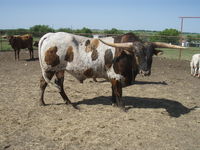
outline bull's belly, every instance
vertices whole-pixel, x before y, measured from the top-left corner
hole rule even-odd
[[[121,75],[116,73],[115,72],[112,65],[108,70],[106,70],[101,66],[96,67],[94,66],[87,66],[85,65],[81,66],[74,64],[70,63],[72,64],[62,63],[64,64],[60,64],[54,67],[51,67],[47,65],[45,69],[47,71],[53,71],[57,72],[63,70],[67,71],[67,72],[73,76],[78,80],[81,82],[88,78],[94,78],[92,77],[99,78],[103,78],[107,80],[111,80],[113,79],[117,80],[121,82],[123,87],[124,87],[128,86],[126,85],[124,76]]]
[[[65,70],[73,76],[78,80],[82,82],[84,80],[88,78],[94,78],[92,77],[99,78],[103,78],[108,79],[107,73],[104,69],[100,67],[88,66],[83,66],[79,67],[76,65],[67,65]]]

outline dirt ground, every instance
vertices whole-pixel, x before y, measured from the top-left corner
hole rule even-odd
[[[50,87],[47,87],[45,101],[48,105],[44,107],[38,106],[39,92],[39,81],[41,72],[38,60],[32,61],[26,60],[29,56],[28,52],[24,51],[20,53],[21,61],[14,61],[14,51],[8,52],[0,52],[0,149],[13,150],[105,150],[131,150],[135,149],[150,150],[160,149],[173,150],[200,150],[200,110],[191,109],[196,106],[200,106],[200,79],[190,76],[190,72],[189,61],[167,60],[169,59],[155,57],[152,68],[152,75],[148,77],[137,76],[135,84],[123,89],[123,98],[126,104],[127,112],[121,112],[118,108],[111,106],[111,86],[109,82],[105,82],[104,79],[98,79],[98,83],[94,83],[92,79],[88,79],[82,84],[66,72],[65,77],[65,90],[71,101],[79,106],[80,111],[65,105],[60,95]],[[37,50],[34,55],[37,57]]]

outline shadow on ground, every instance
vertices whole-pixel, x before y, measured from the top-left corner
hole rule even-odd
[[[194,110],[195,106],[194,108],[188,108],[179,102],[178,102],[174,100],[165,99],[149,98],[143,97],[145,98],[137,97],[128,97],[126,96],[122,98],[125,100],[126,110],[137,108],[147,108],[145,109],[151,108],[153,109],[164,108],[168,113],[171,117],[179,117],[188,113],[192,110]],[[105,105],[111,105],[111,97],[107,97],[102,96],[91,99],[85,99],[76,103],[78,105],[84,104],[89,105],[96,105],[100,104]]]
[[[35,58],[31,59],[26,59],[24,60],[28,62],[31,61],[38,61],[40,59],[38,58]]]

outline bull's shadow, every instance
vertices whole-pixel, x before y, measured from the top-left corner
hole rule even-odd
[[[137,84],[139,84],[140,86],[140,84],[144,85],[145,84],[149,84],[162,85],[169,85],[164,81],[157,82],[149,81],[133,81],[135,82],[131,85],[130,86]],[[110,82],[107,80],[102,80],[100,81],[96,81],[99,83]]]
[[[179,102],[172,100],[164,99],[150,98],[130,97],[126,96],[122,99],[125,100],[126,109],[143,108],[147,108],[145,109],[151,108],[155,109],[160,108],[164,108],[168,113],[171,117],[180,117],[180,116],[188,113],[192,110],[194,110],[194,108],[188,108]],[[76,105],[86,104],[87,105],[96,105],[100,104],[107,105],[111,105],[111,97],[107,97],[101,96],[91,99],[85,99],[81,101],[79,101]]]
[[[149,84],[162,85],[169,85],[164,81],[157,82],[149,81],[136,81],[132,84],[134,85],[135,84],[140,84],[144,85],[145,84]]]
[[[38,56],[37,58],[30,59],[26,59],[24,60],[28,62],[31,61],[38,61],[39,60]]]

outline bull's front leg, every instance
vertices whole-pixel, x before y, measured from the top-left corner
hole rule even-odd
[[[15,49],[14,50],[15,56],[15,60],[17,60],[17,51],[19,50]]]
[[[191,66],[191,76],[194,76],[194,68],[195,67]]]
[[[195,65],[194,72],[194,76],[198,76],[198,69]]]
[[[34,55],[33,48],[29,48],[29,51],[30,59],[34,59]]]
[[[114,92],[114,86],[110,87],[112,88],[112,97],[111,102],[112,100],[112,106],[115,106],[113,107],[117,106],[116,100],[116,96]]]
[[[112,102],[114,106],[118,106],[119,107],[125,111],[125,104],[123,100],[122,99],[122,86],[121,82],[115,79],[113,79],[111,80],[112,88]]]

